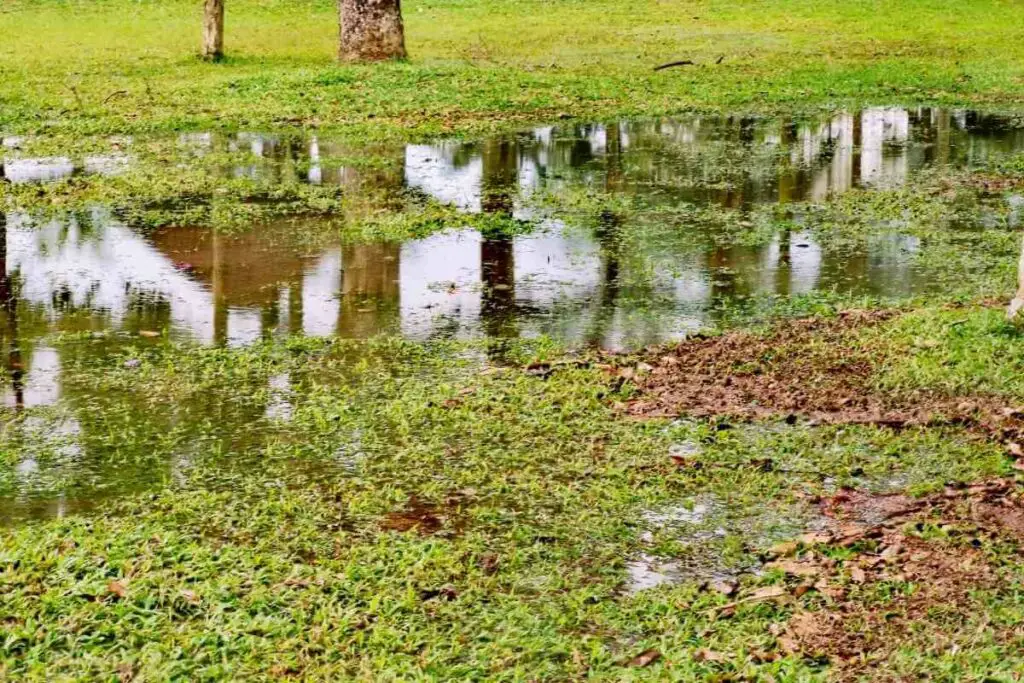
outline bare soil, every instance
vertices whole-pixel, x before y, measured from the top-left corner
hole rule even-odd
[[[798,610],[777,636],[780,651],[831,660],[838,679],[861,679],[867,673],[872,680],[884,680],[890,674],[883,665],[896,648],[920,640],[921,647],[941,650],[955,647],[959,639],[968,637],[978,591],[1006,590],[1014,579],[982,549],[981,539],[1000,539],[1017,548],[1024,539],[1024,489],[1012,479],[996,479],[917,500],[900,495],[877,496],[857,491],[843,491],[819,502],[823,512],[836,520],[835,532],[811,535],[791,553],[768,566],[781,569],[796,580],[795,594],[814,591],[822,597],[819,606]],[[924,521],[946,531],[949,540],[938,542],[907,532]],[[837,561],[821,551],[824,543],[854,547],[859,551],[844,561]],[[1024,628],[1008,629],[997,635],[1007,641],[1022,642]],[[882,583],[891,587],[891,591],[876,591]],[[888,600],[877,597],[890,592]]]
[[[805,418],[818,423],[867,423],[898,428],[917,425],[964,425],[1003,440],[1015,439],[1024,427],[1024,415],[993,396],[952,396],[922,391],[900,395],[874,388],[884,354],[857,332],[895,317],[896,311],[847,311],[833,318],[813,318],[790,321],[765,334],[737,331],[714,337],[689,339],[674,347],[649,353],[636,367],[626,368],[627,378],[637,386],[638,395],[623,407],[628,414],[637,417],[693,416],[756,419]]]

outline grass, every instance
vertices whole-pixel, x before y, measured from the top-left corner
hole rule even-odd
[[[299,339],[230,350],[168,344],[130,345],[103,356],[74,355],[74,347],[95,343],[85,337],[67,337],[66,408],[78,421],[81,451],[74,462],[40,459],[43,472],[94,473],[116,462],[115,486],[138,484],[151,491],[120,497],[88,515],[18,525],[0,534],[0,580],[5,622],[0,658],[5,675],[16,679],[99,678],[130,674],[140,679],[269,677],[384,680],[415,678],[557,679],[576,676],[646,680],[732,675],[814,679],[829,673],[817,659],[777,653],[772,626],[818,598],[743,605],[726,621],[707,616],[730,599],[700,588],[702,578],[738,572],[746,591],[781,578],[744,575],[773,544],[813,525],[817,512],[806,500],[839,484],[922,493],[1013,471],[1000,446],[957,428],[892,430],[874,426],[725,425],[712,421],[630,421],[617,418],[615,403],[630,396],[630,383],[616,390],[601,366],[567,366],[546,376],[489,367],[477,343],[420,344],[382,338],[366,343]],[[905,315],[863,334],[877,349],[880,381],[923,389],[999,395],[1012,405],[1024,398],[1015,374],[1024,339],[989,309],[930,309]],[[1019,613],[1017,580],[949,610],[990,614],[994,622],[937,621],[937,631],[968,647],[893,659],[906,674],[947,670],[950,676],[998,676],[1022,665],[1003,624]],[[627,591],[627,567],[641,553],[684,566],[684,581],[633,594]],[[68,419],[33,408],[4,428],[5,488],[20,485],[16,469],[26,424]],[[543,341],[514,343],[504,357],[517,363],[562,357],[563,351]],[[290,377],[288,418],[267,417],[269,377]],[[668,456],[680,443],[699,450],[703,469],[678,468]],[[946,334],[963,335],[965,344],[929,343],[935,357],[926,363],[905,353],[914,344],[945,341]],[[93,481],[60,481],[69,502],[92,491]],[[990,384],[979,386],[948,379],[989,367]],[[623,665],[649,648],[663,657],[642,669]],[[757,465],[768,452],[777,466],[767,470]],[[1016,566],[1012,554],[997,561],[1009,572]],[[942,376],[928,371],[933,364],[952,369]],[[895,596],[869,598],[884,608]]]
[[[337,30],[334,3],[239,0],[227,8],[227,61],[212,65],[198,61],[199,11],[192,2],[13,0],[0,13],[0,30],[6,38],[0,52],[0,129],[9,132],[117,133],[190,129],[308,127],[331,129],[358,137],[406,137],[499,129],[564,116],[590,117],[665,114],[692,108],[736,111],[854,107],[862,103],[936,103],[999,109],[1014,107],[1024,96],[1020,25],[1005,19],[1015,8],[1008,0],[974,0],[953,5],[935,0],[896,2],[725,2],[717,0],[658,2],[573,1],[419,0],[404,5],[410,61],[403,63],[340,67],[333,62]],[[655,72],[653,66],[684,57],[699,65]]]
[[[550,339],[416,342],[382,335],[362,341],[287,336],[227,349],[92,330],[92,317],[70,313],[57,324],[27,304],[20,311],[20,346],[51,345],[59,359],[60,400],[0,415],[0,679],[35,680],[757,680],[899,679],[1010,680],[1023,668],[1020,535],[981,526],[968,510],[925,514],[898,529],[905,541],[945,556],[980,558],[997,579],[941,600],[926,597],[941,578],[900,574],[857,581],[852,569],[882,552],[878,538],[797,545],[797,559],[825,567],[816,584],[764,565],[783,543],[830,522],[821,506],[842,488],[926,498],[976,481],[1018,477],[1013,433],[989,433],[967,423],[925,427],[694,418],[629,420],[621,406],[637,395],[640,356],[569,349]],[[335,65],[336,16],[329,1],[232,0],[227,9],[227,60],[213,65],[197,60],[199,7],[180,0],[10,0],[0,10],[0,134],[30,134],[10,156],[106,154],[131,137],[132,166],[117,176],[78,175],[50,184],[0,184],[0,207],[44,219],[71,214],[88,237],[90,209],[105,205],[135,230],[194,224],[225,232],[255,231],[279,248],[306,254],[338,241],[404,240],[459,226],[505,236],[541,229],[549,217],[598,242],[602,260],[614,260],[620,307],[643,320],[658,313],[659,281],[689,260],[764,248],[779,234],[808,233],[838,273],[834,290],[762,298],[744,283],[759,273],[713,271],[733,292],[707,317],[722,329],[857,306],[894,307],[898,315],[849,336],[875,391],[976,400],[1015,409],[1024,402],[1024,336],[990,301],[1009,298],[1019,252],[1015,207],[1024,156],[992,158],[985,167],[919,173],[898,189],[853,190],[827,199],[733,209],[679,199],[686,189],[731,188],[787,172],[788,155],[726,140],[676,152],[669,177],[641,151],[629,190],[596,190],[587,166],[566,171],[525,203],[536,219],[465,213],[403,188],[404,141],[442,134],[469,136],[551,120],[666,114],[691,109],[785,114],[791,121],[839,108],[905,103],[1012,110],[1024,102],[1024,31],[1009,0],[881,2],[414,0],[404,4],[410,61],[362,66]],[[345,187],[305,183],[310,161],[290,153],[267,162],[216,146],[200,157],[177,143],[178,130],[276,130],[297,149],[306,144],[297,128],[322,133],[324,167],[346,167]],[[784,636],[806,614],[834,615],[845,634],[884,628],[885,643],[848,660],[785,647]],[[908,273],[921,287],[894,295],[859,272],[865,245],[896,233],[917,242]],[[641,591],[635,576],[653,563],[665,571]],[[698,65],[654,72],[653,66],[683,57]],[[749,375],[773,359],[753,357],[735,369]],[[236,178],[224,169],[253,166],[259,172]]]

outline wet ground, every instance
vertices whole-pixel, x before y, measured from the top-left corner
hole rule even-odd
[[[63,378],[67,345],[53,343],[54,332],[92,332],[96,343],[78,344],[75,356],[97,356],[163,336],[213,345],[241,345],[291,334],[364,338],[383,333],[419,340],[551,336],[570,345],[625,349],[676,339],[715,321],[722,310],[759,297],[785,298],[824,292],[904,298],[936,287],[917,261],[922,241],[896,224],[860,244],[838,248],[819,239],[787,205],[822,201],[849,191],[898,189],[923,171],[971,168],[1024,149],[1024,121],[955,110],[879,108],[807,121],[733,117],[697,117],[550,126],[478,142],[446,141],[388,148],[389,163],[371,173],[335,161],[358,154],[358,148],[309,135],[185,134],[176,143],[186,154],[236,153],[242,161],[222,167],[224,177],[297,178],[304,183],[417,194],[455,205],[467,214],[487,213],[533,225],[520,236],[494,237],[467,228],[400,243],[295,245],[289,220],[244,233],[218,235],[192,224],[140,232],[107,208],[95,207],[65,219],[40,221],[14,210],[0,215],[3,244],[0,286],[7,379],[3,391],[9,428],[42,433],[26,440],[47,445],[50,461],[60,463],[61,477],[31,457],[18,460],[1,479],[0,504],[14,516],[59,514],[92,498],[96,480],[111,480],[93,471],[69,488],[60,483],[67,471],[96,467],[103,457],[83,457],[73,405],[90,397],[68,397]],[[133,140],[113,140],[109,155],[29,158],[20,153],[27,140],[3,138],[3,178],[10,183],[45,183],[78,174],[118,174],[131,167]],[[267,405],[237,411],[217,428],[226,438],[256,421],[288,421],[292,379],[276,375],[269,388]],[[647,222],[648,239],[625,239],[634,229],[622,201],[656,216],[661,207],[671,208],[676,223],[667,231]],[[981,213],[968,229],[1013,229],[1019,222],[1020,196],[996,199],[1015,207],[1006,223],[991,227]],[[133,472],[130,488],[170,477],[166,469],[158,473]],[[604,207],[584,221],[572,209],[596,197]],[[21,409],[58,408],[62,417],[15,417]],[[711,214],[725,216],[735,235],[715,234]],[[688,207],[693,219],[679,226],[680,207]]]

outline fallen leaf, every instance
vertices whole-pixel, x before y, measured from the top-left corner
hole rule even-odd
[[[191,604],[199,604],[200,598],[198,594],[193,591],[189,590],[182,590],[180,593],[181,597]]]
[[[624,664],[624,666],[635,667],[645,667],[658,660],[663,656],[658,650],[652,649],[648,649],[641,653]]]
[[[903,547],[898,543],[896,543],[887,547],[881,552],[880,557],[887,563],[894,561],[901,552]]]
[[[721,653],[705,648],[699,648],[694,654],[694,658],[696,661],[719,662],[723,662],[727,660],[726,656]]]
[[[779,658],[778,653],[756,649],[750,651],[750,658],[756,663],[767,663],[775,661]]]
[[[114,580],[108,581],[107,587],[108,591],[113,594],[120,598],[124,598],[127,594],[127,590],[125,586],[121,583]]]
[[[798,538],[799,542],[804,545],[810,546],[830,543],[833,539],[833,535],[828,532],[814,532],[810,533],[804,534]]]
[[[851,545],[864,538],[870,528],[857,524],[844,524],[839,530],[836,542],[843,547]]]
[[[737,606],[737,602],[732,602],[718,608],[713,608],[709,611],[718,618],[730,618],[735,614]]]
[[[670,457],[679,469],[702,469],[702,463],[695,458],[676,455],[671,455]]]
[[[859,567],[855,566],[851,569],[850,573],[852,581],[859,584],[866,582],[866,575],[863,569]]]
[[[727,581],[719,581],[711,585],[712,589],[726,596],[729,596],[736,592],[737,588],[737,584],[735,582]]]

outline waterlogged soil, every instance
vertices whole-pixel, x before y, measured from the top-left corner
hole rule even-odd
[[[174,142],[198,163],[214,157],[218,182],[341,187],[360,215],[389,216],[394,200],[446,203],[467,220],[442,232],[371,242],[343,239],[329,215],[282,216],[249,230],[215,231],[175,200],[159,225],[138,225],[126,207],[98,202],[57,215],[15,205],[1,214],[5,408],[0,419],[0,581],[13,608],[0,673],[57,668],[125,679],[157,672],[201,678],[210,635],[246,650],[254,668],[278,675],[356,677],[363,647],[408,674],[497,671],[557,678],[637,672],[637,677],[803,677],[908,678],[947,656],[992,669],[983,657],[1021,650],[1011,597],[1018,589],[1024,506],[1015,473],[1024,469],[1023,336],[1002,314],[1016,270],[1022,210],[1019,179],[992,170],[1024,147],[1019,120],[960,111],[885,108],[800,121],[717,116],[561,125],[483,141],[401,146],[375,171],[340,160],[359,151],[305,135],[188,135]],[[32,140],[6,140],[3,169],[13,198],[134,173],[133,141],[119,140],[108,156],[29,158]],[[67,625],[58,643],[33,625],[54,619]],[[144,661],[134,655],[139,643],[175,654]],[[99,620],[115,634],[98,645],[92,635]],[[294,642],[303,654],[285,659],[275,647]]]
[[[885,661],[910,643],[937,652],[955,646],[971,622],[971,612],[979,594],[1012,590],[1016,579],[1004,563],[1022,561],[1021,544],[1024,540],[1024,506],[1020,484],[1012,479],[994,479],[914,500],[900,495],[876,496],[845,490],[819,502],[823,512],[836,520],[835,532],[807,534],[797,542],[779,548],[780,557],[766,567],[781,571],[789,578],[788,594],[816,593],[821,599],[796,611],[778,632],[781,652],[831,660],[837,679],[860,680],[865,675],[888,680]],[[1009,644],[1021,641],[1020,629],[1009,624],[999,627],[996,637]],[[1002,558],[997,559],[990,546],[983,548],[983,541],[1003,544]],[[828,547],[853,548],[851,553],[838,555]],[[880,599],[884,592],[894,599]]]
[[[864,331],[894,318],[900,311],[891,309],[872,311],[847,310],[833,318],[814,318],[785,322],[767,334],[740,330],[717,336],[689,340],[645,357],[638,366],[627,366],[625,375],[637,385],[638,395],[623,406],[626,413],[640,417],[664,417],[677,416],[806,420],[816,424],[872,424],[895,428],[912,426],[965,425],[998,439],[1017,440],[1024,422],[1017,406],[1001,397],[981,394],[952,396],[940,391],[899,391],[877,384],[893,352]]]

